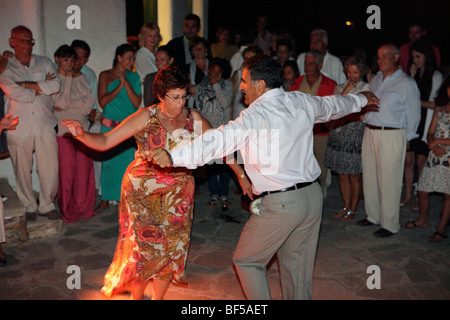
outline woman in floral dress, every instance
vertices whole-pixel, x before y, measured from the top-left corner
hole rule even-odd
[[[418,184],[419,212],[419,216],[417,220],[404,223],[402,226],[406,228],[425,227],[429,225],[428,219],[429,203],[429,192],[435,192],[442,193],[444,197],[444,203],[440,221],[436,232],[427,239],[432,242],[439,242],[447,238],[446,229],[447,225],[450,220],[450,120],[450,77],[447,78],[442,85],[438,96],[435,101],[437,106],[443,107],[436,107],[433,116],[427,135],[428,142],[428,146],[430,150],[426,164],[421,173]]]
[[[84,131],[77,121],[67,120],[63,122],[76,138],[88,146],[102,151],[110,148],[131,136],[135,137],[138,147],[135,160],[130,164],[123,178],[119,214],[119,236],[113,261],[105,276],[105,282],[102,291],[107,297],[115,293],[131,290],[131,299],[141,299],[149,281],[153,280],[153,300],[162,299],[170,283],[186,284],[185,268],[190,239],[195,187],[191,171],[185,168],[169,168],[163,169],[146,160],[149,151],[159,146],[169,150],[188,141],[212,127],[197,111],[184,108],[187,98],[188,79],[175,67],[169,67],[160,71],[155,80],[154,91],[161,103],[140,110],[126,119],[116,128],[106,134],[95,134]],[[237,175],[243,175],[243,169],[238,165],[230,165]],[[246,177],[242,183],[250,184]]]

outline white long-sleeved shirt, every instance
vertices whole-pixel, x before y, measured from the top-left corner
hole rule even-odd
[[[343,64],[339,58],[327,52],[324,57],[324,60],[320,72],[330,79],[334,80],[337,84],[341,84],[347,80],[345,73],[343,71]],[[297,64],[299,69],[300,75],[305,75],[304,66],[305,57],[306,53],[301,53],[297,59]]]
[[[228,155],[232,155],[234,151],[240,150],[245,170],[252,182],[254,194],[286,188],[301,182],[312,182],[320,175],[320,168],[313,154],[313,124],[339,118],[353,112],[358,112],[368,101],[362,94],[355,95],[317,97],[298,92],[286,92],[280,88],[267,91],[257,99],[235,120],[215,130],[210,130],[187,145],[170,151],[174,166],[184,166],[192,169]]]
[[[58,136],[63,136],[70,131],[65,127],[61,125],[61,120],[69,119],[78,120],[81,124],[84,130],[88,130],[89,126],[88,121],[86,117],[91,111],[95,102],[95,98],[91,92],[91,88],[83,74],[75,78],[71,77],[66,77],[59,74],[61,82],[61,91],[51,96],[53,105],[61,109],[60,111],[55,111],[55,114],[58,120]]]
[[[136,71],[139,75],[140,77],[141,83],[143,83],[145,76],[150,73],[157,72],[158,70],[155,63],[155,56],[151,51],[144,47],[142,47],[136,52],[135,63]]]
[[[7,68],[0,77],[0,86],[5,93],[5,112],[19,117],[19,123],[15,130],[9,130],[7,135],[27,136],[34,135],[38,136],[52,131],[57,124],[57,120],[53,112],[52,104],[50,95],[56,93],[60,90],[60,83],[58,75],[50,59],[44,56],[32,55],[29,66],[22,65],[14,56],[9,60]],[[42,91],[40,95],[36,95],[34,90],[28,89],[20,86],[16,82],[29,81],[37,82]],[[45,79],[48,72],[56,75],[55,79],[47,81]]]
[[[371,125],[406,129],[406,137],[408,141],[418,137],[417,130],[421,118],[420,94],[416,82],[399,68],[397,71],[383,79],[383,73],[379,71],[370,83],[370,90],[380,99],[379,112],[371,112],[366,114],[363,121]]]

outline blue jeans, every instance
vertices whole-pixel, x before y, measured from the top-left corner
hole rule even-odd
[[[228,171],[228,166],[225,164],[212,164],[207,166],[208,186],[210,193],[211,198],[223,199],[228,197],[229,189],[230,175]]]

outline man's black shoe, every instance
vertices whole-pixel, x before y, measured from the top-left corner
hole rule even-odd
[[[394,235],[395,234],[383,228],[382,228],[378,230],[373,233],[375,237],[384,238]]]
[[[373,225],[375,224],[366,219],[364,219],[357,222],[357,224],[361,226],[368,226]]]

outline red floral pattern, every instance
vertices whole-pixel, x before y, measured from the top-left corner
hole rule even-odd
[[[135,136],[138,147],[136,158],[129,166],[123,178],[121,199],[119,209],[119,236],[113,260],[105,276],[105,283],[102,291],[107,297],[115,293],[129,290],[131,286],[153,278],[172,281],[177,284],[185,284],[185,266],[189,245],[193,211],[194,193],[194,180],[190,170],[183,168],[162,169],[140,156],[156,147],[173,148],[175,144],[168,138],[168,134],[159,122],[155,110],[149,107],[149,119],[144,129]],[[193,115],[187,110],[187,119],[185,129],[189,131],[193,138]]]

